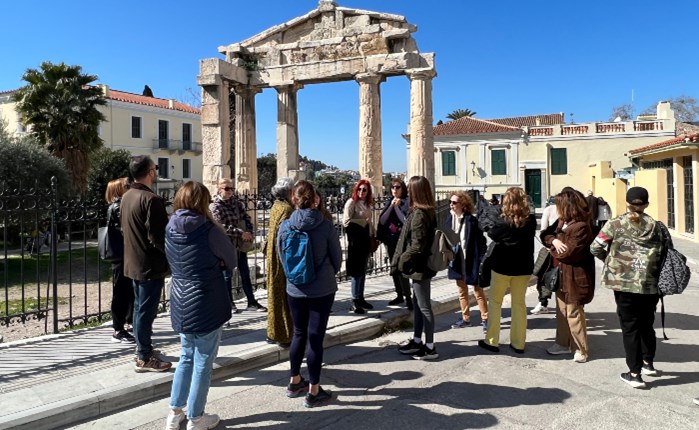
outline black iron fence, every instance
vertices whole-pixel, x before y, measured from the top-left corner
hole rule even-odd
[[[0,265],[0,326],[22,326],[29,328],[33,336],[45,333],[56,333],[66,329],[102,323],[111,319],[110,306],[112,292],[111,265],[100,260],[97,251],[97,229],[106,223],[106,204],[102,201],[60,200],[55,181],[50,188],[22,188],[0,184],[0,238],[2,242],[2,261]],[[254,289],[265,289],[265,259],[261,249],[269,227],[269,211],[273,203],[269,195],[255,194],[238,195],[254,222],[256,246],[247,254]],[[331,213],[343,251],[343,261],[346,256],[347,242],[342,221],[342,213],[347,197],[336,190],[322,190],[326,207]],[[385,247],[381,246],[370,258],[367,272],[369,276],[387,274],[390,264]],[[376,199],[373,207],[377,221],[388,197]],[[441,216],[448,208],[448,195],[439,195],[438,211]],[[243,296],[238,277],[234,277],[233,286],[235,299]],[[168,308],[167,288],[161,300],[161,311]],[[345,281],[347,277],[343,268],[338,275],[338,281]],[[165,199],[174,197],[166,194]]]

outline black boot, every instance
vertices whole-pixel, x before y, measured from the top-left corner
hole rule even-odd
[[[364,297],[361,297],[358,301],[361,307],[368,310],[374,309],[373,305],[372,305],[365,300]]]
[[[413,304],[412,297],[408,296],[406,298],[406,307],[409,311],[413,311]]]
[[[404,303],[404,299],[402,296],[398,296],[392,300],[388,302],[388,306],[393,306],[398,305]]]
[[[352,302],[352,306],[350,310],[350,311],[355,313],[356,314],[365,314],[366,310],[361,306],[361,301],[355,298]]]

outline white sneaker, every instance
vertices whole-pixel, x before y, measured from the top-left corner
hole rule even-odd
[[[179,414],[175,415],[171,413],[168,414],[166,424],[165,430],[179,430],[181,424],[185,419],[185,415],[183,411]]]
[[[204,413],[203,415],[195,419],[189,419],[187,426],[187,430],[207,430],[215,428],[219,424],[220,420],[219,416],[214,414],[208,414]]]
[[[571,352],[568,348],[555,343],[552,346],[547,349],[547,353],[551,355],[556,355],[571,354]]]
[[[579,350],[575,352],[574,358],[574,362],[579,363],[583,363],[587,362],[588,358],[588,356],[584,354],[582,354]]]
[[[548,306],[543,306],[540,302],[529,312],[534,315],[542,314],[546,314],[550,312]]]

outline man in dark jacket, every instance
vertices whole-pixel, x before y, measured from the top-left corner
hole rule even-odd
[[[164,245],[165,229],[168,219],[163,199],[156,195],[150,188],[157,178],[157,167],[149,156],[137,156],[132,158],[129,169],[134,182],[122,198],[121,207],[121,223],[124,240],[124,275],[132,279],[135,297],[133,315],[134,336],[137,344],[136,372],[160,372],[169,370],[173,363],[162,361],[154,351],[151,338],[153,322],[156,316],[165,278],[169,271]]]

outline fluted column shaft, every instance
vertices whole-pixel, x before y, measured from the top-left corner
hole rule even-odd
[[[234,89],[236,100],[235,125],[235,181],[237,192],[256,192],[258,186],[257,163],[256,132],[255,95],[261,91],[257,88],[253,88],[241,85],[236,85]]]
[[[359,85],[359,172],[361,177],[369,180],[373,186],[375,195],[383,195],[382,174],[382,148],[380,83],[383,77],[375,74],[362,74],[355,77]]]
[[[283,85],[285,86],[275,87],[277,93],[277,177],[291,177],[295,179],[296,173],[299,168],[299,149],[298,126],[297,99],[297,90],[303,87],[299,85]]]
[[[411,105],[410,110],[410,152],[408,168],[408,177],[419,175],[426,177],[430,181],[434,191],[434,174],[435,170],[434,157],[433,117],[432,108],[432,80],[436,75],[435,70],[421,70],[419,71],[409,71],[407,75],[410,80]]]

